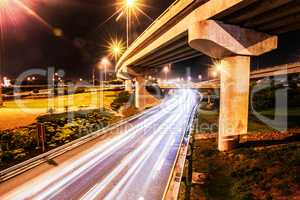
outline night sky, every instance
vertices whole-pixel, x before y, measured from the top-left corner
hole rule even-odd
[[[36,68],[46,68],[50,66],[65,70],[67,78],[74,79],[80,77],[88,79],[91,75],[92,69],[100,58],[106,54],[106,48],[107,42],[112,37],[116,37],[125,39],[125,19],[117,22],[113,19],[101,26],[104,21],[116,11],[117,7],[115,1],[99,0],[23,0],[23,2],[31,8],[54,28],[63,30],[63,37],[56,37],[51,30],[34,18],[16,7],[9,16],[2,6],[1,11],[6,14],[2,15],[1,20],[5,25],[3,30],[4,34],[4,38],[1,43],[2,49],[2,71],[3,75],[14,78],[27,69]],[[148,5],[142,9],[155,20],[174,0],[144,0],[142,3]],[[133,39],[152,23],[149,19],[139,14],[139,22],[135,21],[133,31]]]
[[[106,49],[107,42],[112,37],[116,37],[126,39],[126,26],[125,19],[116,22],[116,16],[103,25],[103,22],[115,12],[117,8],[116,1],[98,0],[23,0],[23,2],[31,8],[53,27],[50,29],[24,11],[14,6],[9,13],[0,5],[0,22],[4,23],[3,29],[4,37],[0,43],[3,51],[1,53],[1,70],[4,76],[14,79],[21,73],[28,69],[37,68],[46,68],[54,65],[58,69],[63,69],[66,73],[66,79],[76,79],[80,78],[91,79],[93,68],[100,59],[107,54]],[[293,62],[300,61],[300,55],[299,36],[300,31],[279,36],[279,48],[276,50],[259,57],[252,59],[252,68],[254,69]],[[179,63],[172,66],[173,76],[186,75],[187,70],[183,68],[191,68],[190,74],[195,78],[200,74],[206,71],[212,60],[204,57],[190,61]],[[142,0],[143,4],[148,5],[141,8],[155,20],[174,0]],[[139,15],[139,22],[135,21],[132,31],[132,40],[139,36],[152,22],[146,17]],[[53,28],[63,31],[63,37],[58,37],[53,34]]]

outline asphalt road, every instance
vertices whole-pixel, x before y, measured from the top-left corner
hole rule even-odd
[[[137,120],[108,134],[105,138],[99,139],[68,153],[60,158],[59,157],[54,160],[56,166],[46,166],[50,164],[45,164],[14,178],[14,179],[0,184],[0,199],[11,199],[15,200],[24,199],[55,199],[59,200],[68,199],[122,199],[139,200],[148,199],[153,200],[162,198],[166,188],[191,113],[196,103],[196,94],[191,90],[179,90],[166,100],[156,109]]]

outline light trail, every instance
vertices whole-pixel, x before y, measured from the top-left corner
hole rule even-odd
[[[159,157],[156,162],[153,166],[148,175],[148,177],[146,181],[140,189],[141,190],[141,194],[145,195],[147,191],[151,187],[151,183],[157,179],[162,171],[163,166],[167,163],[168,155],[170,154],[173,144],[174,146],[176,142],[178,142],[180,141],[175,139],[177,138],[172,137],[165,143],[168,145],[165,145]],[[181,120],[181,122],[183,122],[187,124],[184,126],[181,125],[180,122],[176,123],[178,127],[186,127],[188,124],[189,114],[187,114],[185,113],[186,116],[180,116],[185,120]],[[192,112],[193,106],[194,104],[195,106],[195,102],[189,102],[189,105],[186,107],[190,107],[188,108],[192,110],[189,111]],[[126,191],[126,189],[125,187],[120,195],[124,195]],[[178,128],[174,127],[173,130],[181,131],[180,130],[180,128]],[[182,132],[186,131],[183,128]],[[180,143],[177,144],[180,145]],[[138,174],[135,175],[138,176]]]
[[[155,144],[156,146],[153,145],[153,148],[152,148],[146,152],[146,156],[144,153],[144,155],[130,170],[118,183],[113,189],[113,190],[109,192],[109,194],[104,198],[108,200],[111,199],[115,199],[117,198],[116,195],[121,197],[124,196],[124,192],[126,192],[126,188],[128,188],[134,180],[140,171],[144,166],[147,161],[155,150],[155,149],[161,140],[163,136],[159,136],[161,137],[157,139]],[[170,140],[170,137],[169,136],[167,142],[171,141]],[[167,146],[163,149],[167,149],[168,148]],[[149,182],[151,181],[146,181]],[[122,190],[120,189],[123,188]]]
[[[137,149],[124,161],[113,171],[108,175],[106,179],[100,182],[97,187],[93,188],[94,189],[90,191],[80,200],[85,200],[96,199],[98,195],[102,192],[104,188],[108,186],[116,177],[116,176],[120,174],[123,169],[139,155],[142,156],[136,160],[135,159],[135,163],[121,180],[118,180],[118,183],[106,198],[107,199],[113,199],[112,195],[114,195],[117,193],[113,193],[118,191],[122,184],[124,184],[127,179],[136,171],[138,167],[141,167],[153,152],[158,144],[165,135],[164,134],[160,134],[163,129],[166,127],[163,126],[170,126],[174,125],[177,121],[180,116],[181,115],[174,115],[176,116],[172,116],[163,124],[148,138],[140,145],[138,149]],[[141,154],[143,149],[144,150],[150,144],[150,148],[146,149],[146,151],[141,155]]]
[[[195,92],[188,90],[180,90],[177,94],[163,102],[160,107],[158,107],[148,114],[142,117],[141,121],[136,122],[140,126],[135,126],[106,140],[97,145],[91,147],[77,156],[65,162],[16,188],[3,196],[0,196],[0,199],[67,199],[133,199],[144,199],[159,197],[163,192],[164,187],[166,187],[168,176],[171,172],[171,167],[175,161],[180,142],[182,140],[189,117],[195,104]],[[158,183],[159,186],[156,193],[149,193],[149,187],[157,187],[154,183]],[[145,170],[149,173],[142,175]],[[186,106],[181,106],[183,102]],[[136,184],[138,184],[139,189],[138,190]]]
[[[24,196],[33,198],[32,197],[47,188],[47,191],[42,193],[37,199],[42,199],[47,196],[53,193],[57,193],[61,186],[65,186],[66,183],[82,173],[83,172],[94,165],[95,165],[94,160],[102,159],[99,162],[103,160],[112,153],[113,153],[116,146],[120,146],[125,145],[127,141],[133,138],[138,132],[143,130],[147,126],[156,122],[160,120],[164,116],[159,116],[159,113],[157,113],[144,121],[143,126],[134,127],[125,133],[113,139],[97,149],[87,154],[79,160],[70,163],[66,163],[64,169],[58,173],[55,170],[49,174],[46,174],[45,176],[33,181],[30,187],[30,190],[28,190],[28,186],[22,189],[18,189],[18,194],[13,194],[7,199],[12,199],[16,197],[19,198],[23,198]],[[172,104],[167,107],[173,108],[177,105]],[[49,188],[54,182],[56,184]]]

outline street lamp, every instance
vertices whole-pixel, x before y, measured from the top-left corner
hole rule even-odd
[[[100,65],[102,65],[100,67],[104,69],[104,81],[106,81],[107,68],[110,63],[109,59],[107,57],[103,57],[105,58],[102,58]]]
[[[199,81],[203,80],[202,79],[202,75],[200,73],[198,76]]]
[[[138,0],[125,0],[126,10],[126,30],[127,44],[127,48],[128,50],[130,37],[129,35],[131,30],[131,18],[133,10],[135,7],[136,5],[137,7],[137,3],[136,1]]]
[[[125,48],[124,47],[123,41],[122,40],[114,39],[115,40],[110,40],[112,41],[108,43],[108,49],[110,56],[112,56],[114,59],[115,63],[117,62],[119,57],[123,54]]]
[[[146,17],[150,20],[153,21],[153,19],[144,12],[140,7],[144,7],[145,5],[139,2],[139,0],[121,0],[120,4],[119,2],[121,8],[116,12],[120,14],[118,16],[116,19],[117,22],[125,13],[126,17],[126,31],[127,45],[127,49],[128,49],[130,41],[130,34],[129,36],[131,29],[131,23],[132,13],[137,19],[137,13],[140,13]]]
[[[138,7],[138,0],[122,0],[121,5],[120,13],[116,20],[117,22],[125,13],[126,17],[126,33],[127,45],[127,49],[129,46],[129,36],[131,27],[131,17],[133,12],[134,14],[135,10],[141,10]]]
[[[136,5],[136,0],[126,0],[126,3],[127,7],[132,8]]]
[[[165,74],[165,80],[168,81],[168,74],[170,70],[169,65],[165,65],[167,66],[164,66],[163,70]]]
[[[115,46],[112,48],[112,52],[116,60],[117,60],[117,58],[120,54],[121,51],[120,48],[121,47]]]

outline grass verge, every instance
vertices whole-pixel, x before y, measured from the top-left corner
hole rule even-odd
[[[299,173],[300,169],[300,135],[299,126],[300,108],[291,108],[288,112],[288,130],[284,132],[275,131],[260,121],[254,116],[250,114],[248,128],[251,133],[241,136],[241,144],[239,148],[226,153],[217,151],[217,143],[215,139],[197,140],[193,140],[192,151],[192,171],[201,173],[206,172],[210,175],[206,185],[190,185],[190,199],[198,199],[202,198],[212,200],[252,200],[271,199],[287,200],[300,199],[300,177]],[[196,121],[196,133],[216,133],[218,130],[218,111],[206,111],[199,109]],[[270,110],[260,112],[265,116],[274,117],[274,112]]]
[[[216,141],[211,140],[200,140],[195,142],[193,152],[193,170],[200,172],[209,172],[209,179],[206,185],[202,186],[192,185],[191,199],[199,199],[197,194],[204,192],[206,199],[217,200],[240,200],[263,199],[279,199],[286,200],[300,197],[298,192],[300,188],[300,177],[298,172],[300,171],[300,142],[294,142],[286,144],[275,145],[267,147],[250,147],[237,149],[228,153],[222,153],[216,150],[217,148]]]

